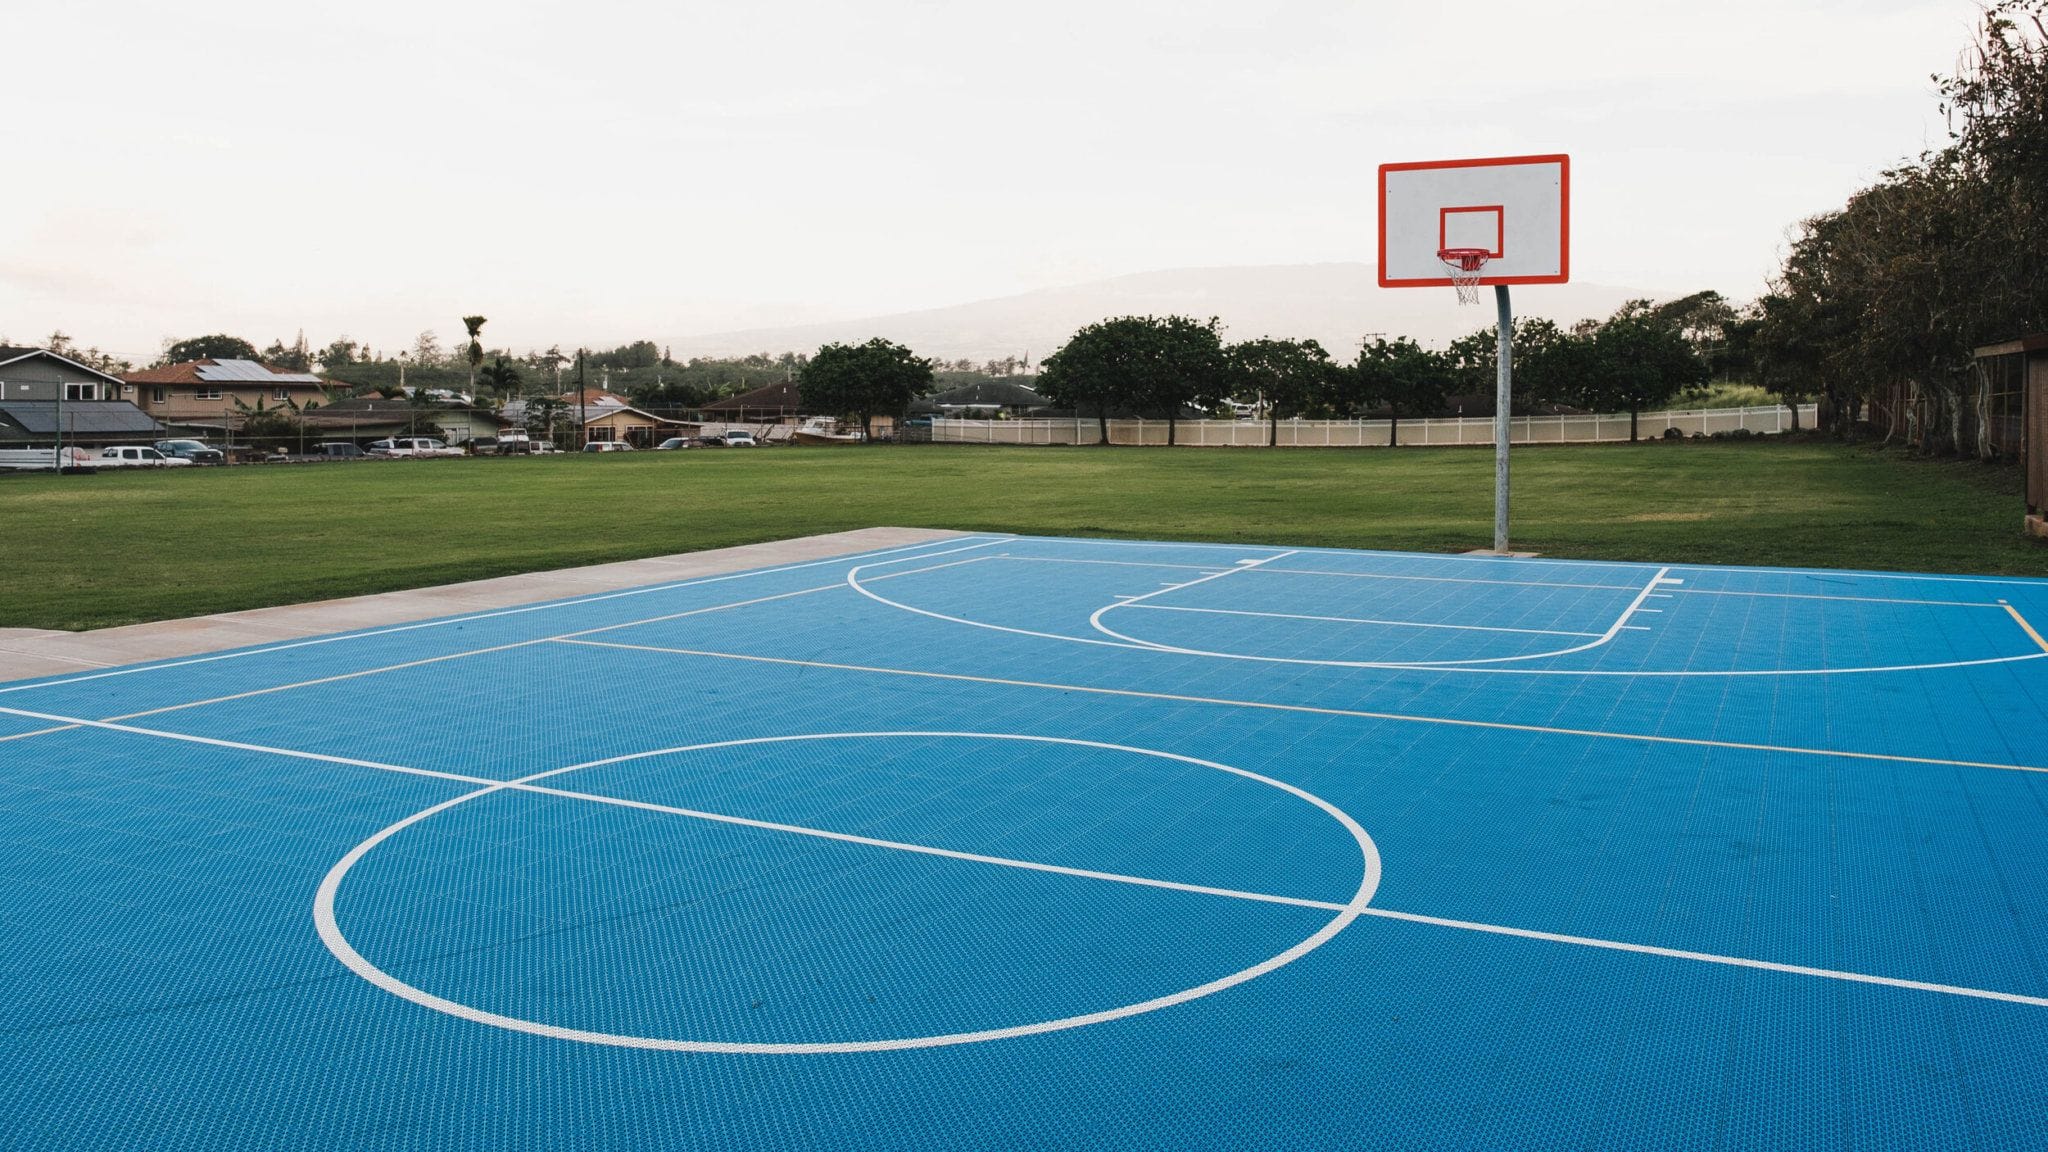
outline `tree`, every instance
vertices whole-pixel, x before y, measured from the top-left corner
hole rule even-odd
[[[479,374],[484,383],[492,389],[494,393],[502,399],[516,394],[521,381],[521,374],[517,366],[510,364],[504,356],[498,356],[492,365],[482,369]]]
[[[827,344],[804,366],[799,378],[799,393],[805,405],[823,413],[858,416],[865,436],[871,437],[873,416],[879,413],[899,415],[910,401],[932,391],[932,362],[916,356],[907,348],[878,337],[859,345]]]
[[[436,334],[433,330],[424,330],[417,336],[412,350],[414,363],[421,367],[429,367],[440,363],[443,358],[443,353]]]
[[[1057,405],[1079,413],[1085,407],[1093,407],[1098,420],[1100,446],[1110,444],[1107,428],[1108,411],[1125,407],[1132,397],[1132,380],[1124,368],[1124,344],[1120,331],[1136,322],[1134,317],[1100,322],[1081,328],[1063,347],[1043,360],[1037,390]]]
[[[1886,437],[1900,436],[1927,452],[1974,447],[1972,348],[2048,325],[2048,212],[2042,211],[2041,189],[2048,186],[2048,27],[2044,0],[1996,0],[1953,76],[1937,78],[1950,127],[1950,143],[1894,170],[1850,197],[1842,208],[1803,221],[1772,288],[1756,309],[1752,357],[1767,386],[1787,395],[1804,386],[1819,392],[1822,424],[1851,435],[1865,406],[1887,419]]]
[[[1683,389],[1703,384],[1708,376],[1706,364],[1682,332],[1660,317],[1650,300],[1629,301],[1588,337],[1575,333],[1561,350],[1584,362],[1584,370],[1577,383],[1575,399],[1584,406],[1599,411],[1624,408],[1630,413],[1630,441],[1638,440],[1638,416],[1644,406],[1662,402]]]
[[[133,369],[131,363],[112,354],[104,352],[95,346],[80,348],[74,339],[60,329],[52,332],[42,345],[46,350],[76,362],[109,374],[118,374]]]
[[[258,447],[288,450],[295,445],[303,453],[307,430],[303,417],[303,413],[319,408],[319,402],[309,400],[303,405],[289,398],[273,406],[267,406],[259,394],[253,406],[236,397],[232,400],[238,417],[239,436],[245,442]]]
[[[554,396],[542,396],[529,401],[525,409],[526,427],[530,435],[538,436],[553,442],[555,435],[555,426],[566,410],[566,403]]]
[[[1484,409],[1491,411],[1497,391],[1498,341],[1496,324],[1452,341],[1443,354],[1444,363],[1454,372],[1448,390],[1461,395],[1484,398]],[[1514,396],[1518,396],[1525,407],[1532,404],[1565,399],[1551,392],[1535,390],[1539,380],[1523,378],[1522,366],[1537,358],[1545,347],[1560,338],[1563,333],[1554,322],[1544,318],[1526,318],[1515,322],[1511,350]]]
[[[260,354],[262,361],[272,368],[293,372],[306,372],[311,370],[314,357],[307,344],[303,330],[299,330],[294,344],[287,346],[281,340],[276,340]]]
[[[1220,324],[1214,317],[1204,323],[1185,317],[1126,316],[1085,326],[1059,351],[1043,360],[1038,390],[1066,408],[1095,407],[1103,444],[1108,444],[1107,413],[1112,406],[1163,411],[1168,422],[1168,444],[1175,443],[1178,416],[1187,406],[1207,407],[1228,397],[1233,377],[1220,338]]]
[[[477,371],[486,356],[479,339],[480,330],[488,320],[479,314],[461,318],[468,336],[468,344],[465,351],[470,370],[469,381],[469,391],[474,394]]]
[[[359,362],[358,343],[344,336],[335,340],[319,352],[317,359],[324,370],[331,371]]]
[[[1326,350],[1315,340],[1290,340],[1263,338],[1230,345],[1228,355],[1238,397],[1256,393],[1264,404],[1269,424],[1269,446],[1277,446],[1277,424],[1283,416],[1295,416],[1327,400],[1332,382],[1332,363]]]
[[[1705,363],[1710,375],[1721,376],[1728,368],[1728,326],[1738,318],[1737,310],[1717,291],[1707,290],[1654,305],[1650,312],[1655,321],[1679,332]]]
[[[167,342],[156,366],[161,367],[195,360],[208,359],[218,360],[231,359],[255,360],[259,358],[256,348],[246,340],[223,334],[212,335]]]
[[[1403,415],[1428,416],[1440,410],[1456,376],[1449,360],[1405,337],[1390,341],[1381,337],[1362,345],[1358,358],[1350,372],[1352,388],[1349,407],[1355,412],[1381,407],[1389,412],[1389,447],[1398,447],[1398,421]]]

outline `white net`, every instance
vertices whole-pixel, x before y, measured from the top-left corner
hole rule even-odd
[[[1477,304],[1481,301],[1480,281],[1484,266],[1491,253],[1483,249],[1444,249],[1439,252],[1439,257],[1447,267],[1450,279],[1461,304]]]

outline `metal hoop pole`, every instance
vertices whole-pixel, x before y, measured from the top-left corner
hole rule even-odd
[[[1504,553],[1509,549],[1509,500],[1510,490],[1509,443],[1511,423],[1512,345],[1513,322],[1508,285],[1498,284],[1495,288],[1498,318],[1497,387],[1495,424],[1496,458],[1494,535],[1493,551]]]

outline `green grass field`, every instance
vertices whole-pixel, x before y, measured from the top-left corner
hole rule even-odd
[[[79,629],[407,588],[885,524],[985,531],[1447,551],[1490,543],[1492,454],[1483,450],[1206,450],[875,446],[194,469],[63,478],[16,475],[0,478],[0,625]],[[1583,446],[1517,450],[1514,537],[1517,546],[1563,557],[2048,575],[2048,549],[2022,536],[2018,471],[1807,440]]]

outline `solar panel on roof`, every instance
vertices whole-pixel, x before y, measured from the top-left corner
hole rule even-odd
[[[195,371],[200,380],[208,382],[300,383],[322,383],[319,377],[309,373],[277,373],[258,362],[238,359],[216,360],[213,364],[199,366]]]
[[[73,401],[63,405],[63,429],[66,434],[155,434],[162,427],[150,416],[126,401]],[[31,401],[0,404],[0,411],[31,435],[45,435],[57,431],[56,403],[51,401]]]

